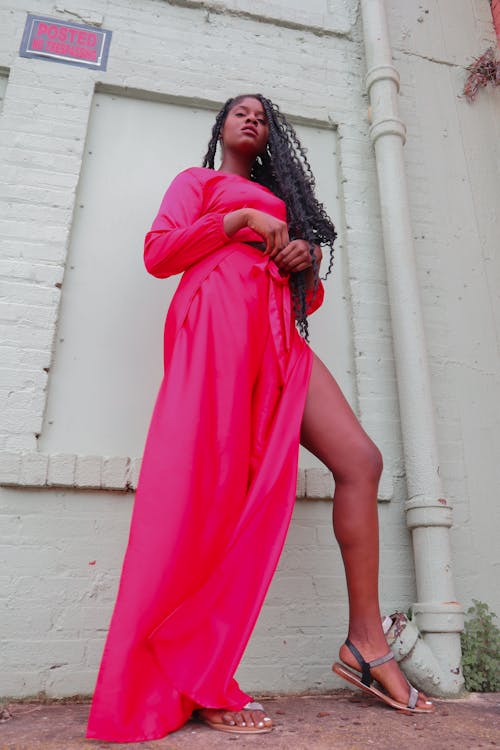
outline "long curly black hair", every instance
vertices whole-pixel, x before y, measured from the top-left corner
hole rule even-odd
[[[290,239],[303,239],[309,242],[314,274],[314,292],[319,284],[319,270],[314,254],[314,244],[328,246],[330,251],[328,266],[324,279],[331,272],[333,264],[333,244],[337,235],[335,228],[324,207],[315,196],[315,180],[304,149],[293,127],[281,112],[278,106],[261,94],[245,94],[228,99],[217,114],[207,152],[204,157],[202,166],[214,169],[215,156],[222,129],[228,112],[245,98],[253,98],[259,100],[265,112],[269,128],[268,142],[265,152],[257,157],[253,165],[250,178],[266,187],[285,202],[287,210],[287,220]],[[305,271],[291,274],[290,283],[296,320],[300,332],[308,341],[308,327],[306,311],[306,290]]]

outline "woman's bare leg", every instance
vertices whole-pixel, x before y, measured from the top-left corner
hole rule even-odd
[[[316,456],[332,471],[335,481],[333,509],[333,527],[344,560],[349,602],[349,638],[368,662],[382,656],[389,650],[382,628],[378,596],[378,572],[379,550],[377,492],[382,466],[382,458],[378,449],[362,428],[333,377],[318,357],[314,358],[302,424],[301,443]],[[372,670],[373,677],[382,684],[394,699],[406,704],[409,696],[408,683],[395,661],[392,660]],[[342,661],[355,669],[360,667],[346,645],[342,645],[339,654]],[[426,697],[420,693],[417,706],[429,708],[425,703]]]

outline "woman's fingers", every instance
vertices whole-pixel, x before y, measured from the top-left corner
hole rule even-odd
[[[277,266],[282,270],[288,272],[293,272],[308,269],[312,264],[312,262],[308,243],[303,240],[294,240],[280,251],[274,255],[274,260]]]
[[[259,233],[266,243],[265,253],[273,257],[280,249],[289,244],[289,239],[287,223],[271,215],[261,211],[252,209],[248,209],[245,214],[246,226]]]
[[[289,273],[293,273],[301,271],[307,270],[311,267],[311,263],[302,261],[294,265],[289,265],[288,270]]]
[[[280,251],[283,247],[283,243],[288,244],[288,232],[281,227],[269,229],[266,235],[266,253],[273,259]]]
[[[280,226],[276,227],[273,231],[273,243],[272,248],[269,252],[270,257],[273,259],[285,248],[289,245],[289,238],[287,225],[283,222],[280,222]]]
[[[276,264],[280,270],[285,273],[291,273],[309,269],[312,265],[312,260],[310,247],[310,243],[302,239],[289,241],[288,229],[286,224],[275,219],[276,223],[272,224],[268,227],[265,235],[266,243],[266,253]],[[322,254],[320,246],[314,245],[314,253],[318,266],[321,261]]]
[[[274,237],[272,232],[268,232],[268,233],[264,235],[264,236],[266,243],[265,254],[270,254],[272,251],[274,247]]]

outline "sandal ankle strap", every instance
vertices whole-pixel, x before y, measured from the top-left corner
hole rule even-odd
[[[346,639],[345,643],[360,665],[362,674],[361,681],[365,686],[369,687],[373,681],[373,678],[371,674],[371,668],[374,667],[379,666],[395,658],[392,651],[390,651],[383,656],[368,662],[363,657],[359,651],[349,639]]]

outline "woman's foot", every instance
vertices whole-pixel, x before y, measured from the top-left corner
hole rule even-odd
[[[372,677],[384,690],[393,701],[404,706],[408,706],[411,698],[411,687],[394,658],[392,658],[379,665],[371,667],[370,672]],[[352,639],[352,643],[367,663],[391,653],[386,641],[380,642],[375,646],[367,642]],[[341,662],[359,673],[361,672],[361,665],[356,657],[345,643],[340,647],[339,656]],[[432,703],[423,692],[418,692],[418,697],[414,707],[418,711],[432,712],[434,708]]]
[[[230,711],[222,709],[213,709],[209,708],[197,710],[197,715],[202,721],[211,727],[220,731],[247,733],[261,733],[270,732],[273,727],[272,720],[267,715],[260,703],[252,702],[239,711]]]

